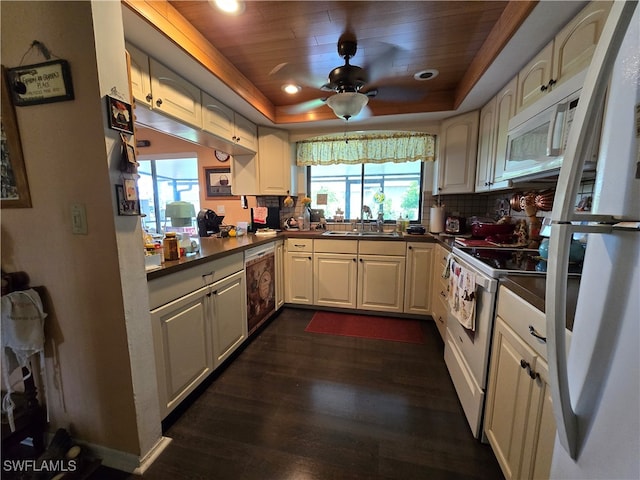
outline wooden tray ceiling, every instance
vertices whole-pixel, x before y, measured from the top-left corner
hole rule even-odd
[[[401,53],[389,67],[390,79],[385,84],[424,91],[424,97],[421,101],[405,102],[382,101],[382,96],[370,99],[369,106],[374,116],[395,114],[443,111],[456,109],[533,8],[536,2],[464,1],[248,1],[242,15],[230,16],[219,12],[210,2],[177,0],[168,2],[193,28],[266,98],[273,112],[272,119],[276,124],[336,118],[328,106],[322,105],[314,111],[302,114],[290,114],[285,107],[328,95],[319,89],[306,86],[294,97],[281,91],[282,80],[269,75],[273,68],[285,62],[296,67],[302,76],[315,79],[319,88],[333,68],[343,64],[336,47],[339,36],[348,29],[358,38],[358,52],[350,63],[365,67],[390,44],[401,48]],[[413,78],[414,73],[426,69],[438,69],[439,75],[432,80],[419,82]],[[234,85],[233,77],[218,76],[243,97],[242,84]]]

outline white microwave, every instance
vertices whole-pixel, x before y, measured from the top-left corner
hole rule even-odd
[[[546,104],[530,107],[510,120],[509,126],[505,167],[503,179],[529,179],[551,175],[558,172],[561,167],[569,133],[579,100],[581,90],[580,89],[549,104],[553,97],[547,100]],[[585,163],[585,170],[594,170],[597,157],[597,150],[599,143],[599,133],[592,138],[591,158],[587,159]],[[554,92],[557,100],[562,91]]]

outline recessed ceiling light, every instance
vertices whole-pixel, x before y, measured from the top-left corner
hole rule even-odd
[[[423,81],[430,80],[438,76],[439,72],[438,70],[434,69],[427,69],[418,72],[414,74],[414,79],[418,81]]]
[[[241,14],[244,10],[244,2],[237,0],[215,0],[214,3],[218,9],[226,13],[233,14]]]
[[[283,91],[287,93],[288,94],[292,95],[296,94],[301,91],[301,87],[299,85],[291,84],[286,84],[281,87]]]

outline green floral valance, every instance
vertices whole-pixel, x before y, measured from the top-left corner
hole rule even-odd
[[[392,162],[397,163],[412,161],[435,161],[435,136],[430,134],[400,132],[391,134],[369,134],[342,136],[329,135],[297,142],[297,165],[303,166],[316,165],[345,164],[380,163]]]

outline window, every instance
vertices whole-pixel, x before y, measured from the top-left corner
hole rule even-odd
[[[332,218],[338,208],[344,212],[345,219],[353,220],[361,218],[375,220],[381,210],[385,221],[394,221],[400,216],[414,222],[421,222],[421,205],[423,165],[422,160],[402,163],[368,163],[351,165],[343,164],[308,166],[308,191],[312,200],[312,205],[324,209],[326,218]],[[318,193],[327,195],[327,205],[315,205]],[[368,207],[368,213],[363,209],[363,205]]]
[[[138,183],[141,212],[146,215],[142,220],[144,229],[150,233],[162,234],[166,231],[184,231],[190,233],[195,233],[195,227],[172,227],[170,218],[168,224],[165,212],[167,203],[178,201],[184,201],[194,204],[195,213],[199,211],[199,191],[197,158],[169,158],[163,159],[139,160],[140,165],[138,171],[140,178]]]

